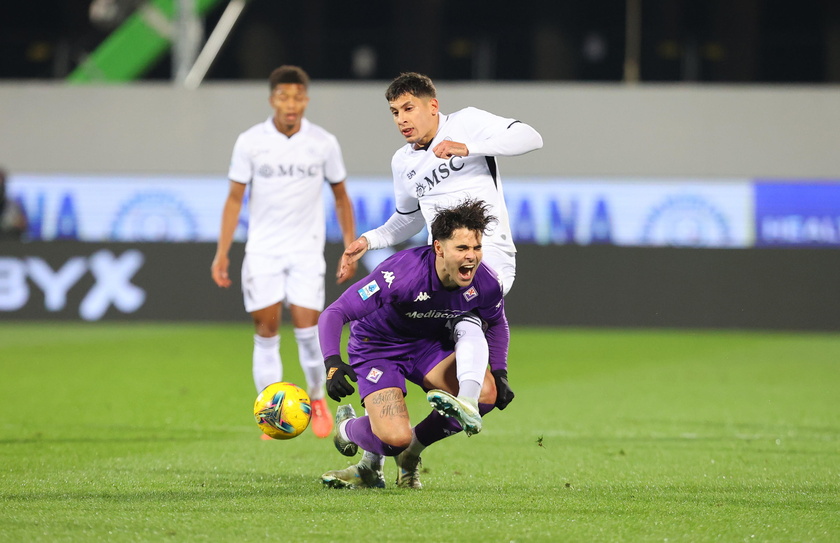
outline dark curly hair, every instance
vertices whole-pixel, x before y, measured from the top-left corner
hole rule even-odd
[[[405,94],[410,94],[418,98],[423,97],[432,98],[436,98],[436,89],[431,79],[427,76],[413,72],[407,72],[401,74],[391,82],[385,93],[386,100],[390,102]]]
[[[272,92],[278,84],[300,84],[307,88],[309,84],[309,76],[303,69],[297,66],[287,65],[283,65],[272,71],[269,77],[269,87]]]
[[[468,199],[454,207],[448,208],[436,208],[437,213],[431,225],[432,239],[440,241],[450,239],[456,229],[463,228],[484,234],[490,224],[499,221],[496,217],[488,214],[489,205],[482,200]]]

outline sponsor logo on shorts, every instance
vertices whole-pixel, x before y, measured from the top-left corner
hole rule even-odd
[[[371,368],[371,369],[366,377],[367,380],[373,383],[378,383],[384,372],[376,368]]]
[[[478,292],[474,286],[471,286],[467,291],[463,293],[463,295],[466,300],[466,301],[470,301],[478,296]]]
[[[358,292],[362,300],[366,300],[374,294],[380,290],[378,285],[375,280],[374,280],[369,283],[358,290]]]

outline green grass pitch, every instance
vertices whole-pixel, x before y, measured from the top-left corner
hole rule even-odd
[[[685,331],[643,331],[512,328],[510,379],[517,397],[507,410],[487,415],[482,433],[469,438],[460,433],[425,451],[422,491],[393,488],[395,465],[388,459],[385,490],[334,490],[321,487],[319,474],[350,463],[335,451],[330,440],[318,440],[309,431],[292,441],[261,441],[251,411],[255,394],[250,376],[251,325],[6,323],[0,325],[0,541],[426,541],[430,542],[621,541],[840,541],[840,334]],[[302,383],[292,332],[284,327],[282,345],[287,380]],[[408,401],[414,423],[429,411],[418,389],[411,386]]]

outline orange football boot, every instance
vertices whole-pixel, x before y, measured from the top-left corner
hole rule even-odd
[[[321,399],[311,401],[312,413],[312,421],[311,419],[312,430],[317,437],[322,438],[329,437],[333,431],[334,423],[333,417],[325,399]]]

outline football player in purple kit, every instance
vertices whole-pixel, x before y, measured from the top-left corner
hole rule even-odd
[[[359,394],[368,415],[357,418],[351,404],[339,406],[336,415],[335,445],[342,454],[353,457],[361,447],[365,453],[359,464],[322,474],[323,483],[332,487],[380,488],[385,486],[382,470],[385,456],[394,456],[398,467],[397,486],[420,488],[419,471],[420,453],[431,444],[463,429],[469,436],[481,430],[481,416],[496,407],[504,409],[514,396],[507,379],[508,325],[504,312],[503,287],[496,273],[482,262],[482,237],[489,224],[496,221],[482,200],[467,200],[453,208],[439,209],[431,228],[432,245],[401,251],[382,262],[372,273],[345,291],[340,298],[323,312],[319,320],[319,334],[327,372],[327,393],[336,401],[355,392],[347,378],[358,383]],[[405,401],[407,379],[429,392],[427,398],[435,409],[412,429]],[[486,328],[480,342],[465,338],[454,339],[457,322],[467,319]],[[455,358],[473,357],[483,369],[479,375],[463,375]],[[351,322],[347,349],[349,364],[342,361],[340,351],[342,327]],[[483,351],[473,344],[482,342],[488,347]]]
[[[368,231],[347,246],[341,260],[339,278],[352,269],[348,267],[368,251],[395,245],[408,239],[431,224],[438,209],[451,207],[467,198],[481,200],[487,204],[488,213],[496,218],[494,226],[483,234],[484,260],[497,273],[506,295],[514,283],[516,270],[516,250],[504,197],[498,157],[518,156],[542,148],[544,139],[533,127],[514,118],[503,117],[471,106],[445,115],[441,110],[433,80],[423,74],[408,72],[401,74],[390,83],[385,93],[393,120],[405,144],[394,153],[391,162],[396,211],[382,226]],[[482,374],[485,365],[470,366],[470,360],[483,360],[488,349],[482,330],[470,319],[463,319],[456,324],[455,335],[459,349],[473,349],[477,353],[474,357],[460,356],[457,361],[459,374]],[[465,386],[462,382],[458,396],[469,398],[474,403],[478,396],[478,387]]]

